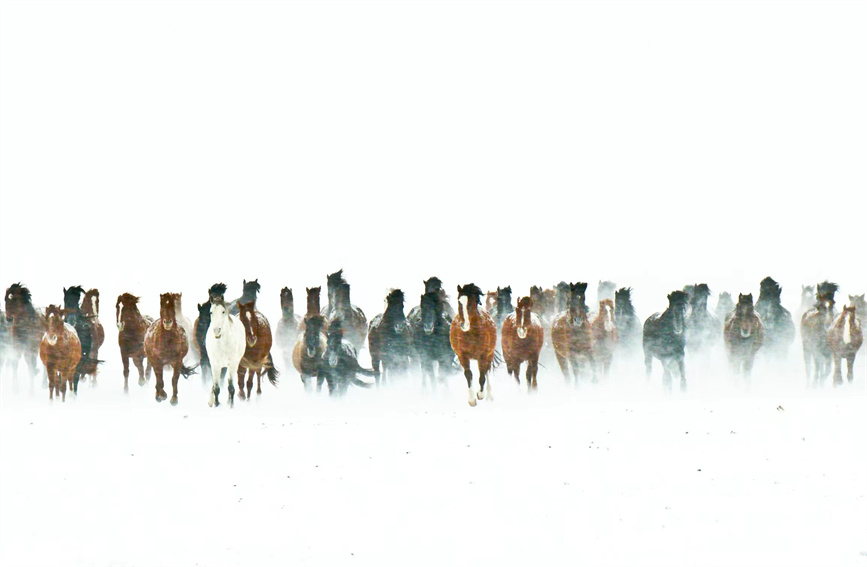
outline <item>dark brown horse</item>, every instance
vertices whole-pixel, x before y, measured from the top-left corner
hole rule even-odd
[[[281,353],[284,369],[290,368],[292,364],[293,350],[299,333],[298,328],[301,323],[301,318],[295,314],[294,305],[293,290],[285,286],[280,293],[281,317],[278,322],[275,334],[275,341]]]
[[[44,317],[38,313],[32,303],[30,291],[19,282],[8,287],[5,294],[5,300],[6,322],[11,323],[9,331],[10,353],[6,363],[12,370],[13,392],[18,393],[17,372],[19,361],[23,356],[31,377],[31,391],[34,387],[33,379],[39,371],[37,364],[37,359],[45,326]]]
[[[831,352],[828,340],[828,332],[836,317],[834,296],[833,292],[825,288],[818,296],[814,307],[802,315],[800,328],[807,381],[808,388],[812,382],[815,388],[826,379],[831,370]]]
[[[841,314],[835,319],[827,333],[827,341],[831,352],[833,364],[833,377],[835,386],[843,383],[842,376],[842,360],[847,359],[847,379],[849,383],[853,382],[853,372],[856,355],[863,343],[863,336],[861,322],[857,315],[855,306],[844,306]]]
[[[761,318],[754,308],[752,294],[740,294],[739,299],[733,312],[726,322],[724,330],[724,340],[729,361],[735,374],[742,374],[746,377],[750,376],[756,354],[763,344],[765,337],[765,329]]]
[[[327,322],[324,314],[321,309],[321,303],[320,299],[321,293],[321,287],[315,287],[311,288],[306,288],[306,310],[304,318],[299,322],[297,330],[298,335],[304,332],[307,319],[313,317],[321,315],[323,316],[323,326],[322,331],[327,330]]]
[[[551,334],[557,360],[567,384],[574,378],[574,384],[578,384],[582,361],[586,360],[589,365],[595,382],[596,376],[594,349],[594,334],[585,300],[587,282],[570,283],[569,308],[557,316],[553,324]]]
[[[246,342],[246,349],[238,370],[239,397],[245,400],[244,383],[245,374],[247,375],[246,388],[246,400],[251,397],[254,373],[257,379],[257,394],[261,394],[261,375],[266,374],[272,385],[276,385],[279,374],[273,363],[273,359],[271,354],[272,336],[269,323],[266,317],[256,309],[253,303],[238,303],[240,312],[239,316],[244,326]]]
[[[603,376],[607,377],[609,375],[614,353],[618,343],[619,335],[615,320],[615,309],[614,302],[610,299],[599,300],[599,311],[592,324],[594,339],[594,357],[602,372]]]
[[[328,327],[336,320],[340,320],[344,336],[344,340],[348,340],[357,350],[365,346],[368,329],[368,323],[366,317],[361,309],[351,304],[350,293],[350,285],[343,281],[335,291],[335,302],[327,318]]]
[[[442,282],[437,276],[432,276],[431,278],[423,281],[425,288],[425,294],[436,294],[439,303],[450,321],[454,318],[455,314],[454,309],[449,302],[448,296],[442,286]]]
[[[326,349],[325,320],[322,315],[317,314],[305,317],[303,328],[300,332],[293,350],[292,361],[295,368],[299,373],[306,390],[310,389],[313,384],[313,379],[318,377],[323,355]]]
[[[90,326],[91,344],[90,357],[95,360],[98,359],[98,351],[104,343],[105,337],[105,331],[99,319],[99,291],[93,288],[84,293],[81,305],[81,310],[84,321]],[[96,373],[92,373],[92,384],[96,384]]]
[[[476,398],[482,399],[483,395],[493,401],[490,381],[485,382],[493,361],[497,338],[497,331],[494,321],[486,311],[480,308],[482,291],[478,286],[471,283],[465,286],[458,286],[458,313],[452,321],[450,329],[450,343],[463,369],[468,386],[468,402],[470,406],[476,406]],[[472,388],[473,380],[470,364],[471,359],[477,360],[479,371],[479,389],[475,396]]]
[[[160,295],[160,318],[149,326],[145,336],[144,345],[144,350],[149,362],[153,367],[156,378],[156,399],[159,403],[168,397],[164,388],[163,373],[165,365],[173,368],[172,382],[173,393],[170,403],[175,406],[178,402],[178,392],[177,388],[180,374],[186,378],[195,371],[182,363],[189,348],[189,342],[185,331],[178,322],[175,307],[175,294],[165,293]]]
[[[49,383],[49,398],[53,399],[55,394],[59,395],[64,402],[67,388],[67,383],[72,391],[76,390],[74,382],[75,372],[81,356],[81,346],[77,335],[72,326],[64,322],[61,309],[55,305],[51,305],[46,309],[45,324],[45,332],[40,345],[40,357],[47,371]]]
[[[404,312],[404,294],[400,289],[390,291],[386,299],[387,306],[384,313],[379,314],[371,320],[368,333],[368,346],[373,369],[379,373],[376,377],[377,387],[394,373],[406,373],[409,367],[413,344],[412,332]]]
[[[541,320],[532,310],[533,303],[531,297],[523,297],[518,300],[516,310],[505,318],[501,331],[503,354],[508,373],[514,376],[520,385],[520,367],[523,362],[527,362],[526,377],[526,382],[528,390],[537,388],[537,379],[539,358],[544,341],[544,331]]]
[[[145,352],[144,347],[145,336],[149,327],[153,322],[153,318],[141,315],[137,305],[140,298],[129,293],[125,293],[118,296],[116,304],[116,321],[118,332],[118,341],[123,365],[124,391],[128,391],[129,364],[131,358],[140,376],[138,382],[140,386],[144,385],[146,378],[150,378],[151,365],[149,360],[146,373],[144,367]]]

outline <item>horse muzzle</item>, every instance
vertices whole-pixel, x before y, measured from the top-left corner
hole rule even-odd
[[[214,329],[214,335],[216,339],[220,339],[222,334],[222,330],[220,329]]]
[[[747,338],[751,337],[752,331],[751,327],[741,327],[740,332],[741,337],[743,338]]]
[[[526,328],[520,328],[520,326],[517,330],[517,336],[521,339],[525,339],[527,336],[527,332]]]
[[[255,346],[257,342],[258,338],[257,336],[253,336],[252,338],[247,338],[247,345],[251,347]]]
[[[162,320],[162,324],[164,329],[167,331],[171,330],[173,326],[174,322],[175,321],[172,321]]]
[[[124,329],[124,323],[120,322],[118,322],[117,325],[118,331],[121,331],[121,333]]]
[[[55,335],[47,336],[47,340],[48,344],[53,346],[57,344],[58,338],[58,334],[53,334]]]
[[[434,330],[434,325],[432,324],[424,324],[423,329],[424,333],[428,335],[432,334]]]
[[[315,357],[316,351],[316,349],[311,348],[307,348],[306,351],[308,357],[311,358]]]

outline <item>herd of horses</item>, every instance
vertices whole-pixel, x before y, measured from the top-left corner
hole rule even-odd
[[[272,353],[272,346],[281,353],[283,370],[294,367],[308,391],[326,384],[330,396],[343,396],[350,386],[379,387],[412,370],[420,371],[423,387],[435,388],[462,370],[467,382],[469,405],[492,398],[490,369],[502,363],[519,384],[523,364],[527,390],[536,390],[540,359],[556,359],[567,383],[607,376],[616,357],[643,352],[646,374],[650,378],[654,358],[662,364],[664,388],[670,390],[674,379],[686,390],[685,352],[701,357],[722,342],[734,373],[749,376],[758,352],[784,357],[796,337],[794,317],[781,303],[782,287],[770,277],[761,280],[759,297],[754,303],[752,294],[740,294],[736,303],[727,292],[720,293],[714,314],[707,308],[711,292],[707,284],[688,285],[667,295],[668,308],[641,321],[632,303],[631,290],[602,280],[597,287],[598,309],[591,310],[586,303],[587,283],[560,283],[547,290],[535,285],[513,305],[511,286],[485,293],[473,283],[457,287],[457,309],[452,305],[439,278],[426,279],[420,301],[405,314],[405,294],[397,288],[387,293],[385,311],[370,320],[351,300],[350,287],[341,270],[327,276],[327,305],[321,307],[321,287],[306,288],[306,311],[296,316],[292,288],[280,290],[281,316],[273,333],[268,318],[257,309],[259,281],[244,281],[241,297],[227,301],[224,283],[213,284],[193,323],[183,315],[181,293],[161,293],[158,320],[140,313],[138,296],[124,292],[116,300],[116,323],[126,392],[132,359],[141,387],[155,374],[155,399],[160,402],[168,398],[163,373],[171,369],[172,405],[178,404],[178,381],[200,369],[204,382],[211,385],[209,404],[217,407],[226,380],[230,407],[234,402],[236,379],[239,399],[250,399],[255,377],[257,394],[261,394],[262,375],[276,386],[279,374]],[[65,399],[67,388],[77,394],[79,382],[88,377],[95,383],[105,332],[99,320],[99,291],[75,286],[64,288],[63,307],[52,304],[43,311],[33,306],[30,290],[15,283],[5,291],[5,314],[0,319],[0,368],[9,368],[16,390],[18,361],[23,358],[32,379],[38,374],[37,356],[43,363],[50,398]],[[834,386],[842,383],[842,365],[846,360],[848,382],[852,382],[855,357],[864,340],[859,315],[867,308],[864,296],[849,296],[850,303],[837,312],[835,298],[839,286],[826,281],[814,286],[803,286],[798,318],[808,385],[818,386],[832,373]],[[373,368],[363,368],[358,361],[358,350],[367,347]],[[475,390],[471,361],[477,361],[478,386]]]

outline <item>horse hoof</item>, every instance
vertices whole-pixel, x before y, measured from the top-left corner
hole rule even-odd
[[[469,399],[469,404],[471,407],[475,407],[477,404],[476,400],[475,399],[471,399],[470,401]]]
[[[170,403],[172,406],[176,406],[178,403],[178,398],[175,396],[173,396],[170,401]]]
[[[476,396],[478,400],[480,400],[484,399],[484,394],[481,390],[477,392]]]
[[[161,402],[166,398],[161,397],[158,393],[155,397],[155,398],[157,402]]]
[[[144,386],[146,382],[143,378],[139,378],[138,382],[139,386]]]

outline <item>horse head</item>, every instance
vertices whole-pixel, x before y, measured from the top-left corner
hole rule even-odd
[[[22,308],[31,303],[31,291],[20,283],[16,283],[7,288],[5,296],[5,304],[6,318],[7,322],[13,322],[15,316],[19,314]]]
[[[501,323],[505,316],[514,310],[511,299],[511,293],[512,291],[510,285],[502,288],[498,287],[497,290],[497,298],[496,300],[497,310],[496,314],[499,322]]]
[[[861,294],[860,296],[856,296],[850,295],[848,297],[851,307],[855,308],[859,313],[864,313],[867,306],[867,300],[865,300],[865,294]]]
[[[461,317],[461,329],[464,333],[470,330],[470,305],[472,305],[474,310],[478,310],[477,306],[481,304],[481,299],[482,291],[476,284],[471,283],[464,286],[457,286],[458,296],[458,316]]]
[[[85,293],[85,290],[80,286],[72,286],[69,288],[63,288],[64,298],[64,308],[76,312],[80,310],[81,295]]]
[[[287,287],[281,289],[280,295],[280,299],[281,309],[284,314],[290,314],[294,313],[294,301],[292,289]]]
[[[312,288],[306,288],[307,300],[307,308],[306,315],[311,316],[320,315],[320,299],[321,287],[314,287]]]
[[[242,296],[240,300],[246,302],[251,302],[255,305],[257,295],[261,288],[260,284],[259,284],[257,279],[251,281],[243,280],[243,289]]]
[[[123,331],[128,319],[132,319],[135,313],[137,304],[139,298],[129,293],[125,293],[118,296],[116,303],[116,323],[119,331]]]
[[[485,310],[489,312],[489,313],[496,307],[497,303],[497,291],[490,291],[486,293],[485,306]]]
[[[93,288],[85,292],[82,304],[82,308],[83,314],[87,317],[98,317],[99,313],[99,292],[97,289]]]
[[[432,334],[435,329],[437,321],[441,318],[442,306],[438,300],[438,292],[422,294],[420,302],[423,332],[428,335]]]
[[[671,312],[673,320],[673,331],[675,335],[680,335],[683,333],[689,296],[685,291],[674,291],[667,296],[669,303],[669,311]]]
[[[606,332],[610,332],[614,330],[614,304],[612,300],[608,299],[599,301],[599,313],[598,317],[601,317],[603,322],[603,327]]]
[[[222,335],[224,326],[228,323],[232,321],[229,310],[224,302],[214,302],[209,304],[207,303],[199,306],[200,316],[200,324],[205,318],[205,312],[209,322],[209,328],[213,331],[215,338],[220,339]]]
[[[176,319],[176,315],[175,294],[171,293],[165,293],[160,295],[160,317],[163,328],[167,331],[172,329]]]
[[[624,316],[632,314],[634,310],[631,301],[631,295],[632,287],[625,287],[615,291],[615,316],[618,317]]]
[[[818,295],[815,307],[819,311],[826,326],[830,325],[833,319],[835,302],[833,297],[833,293],[823,293]]]
[[[748,294],[739,294],[739,299],[735,308],[735,319],[741,338],[749,338],[753,331],[753,322],[755,318],[755,314],[752,293]]]
[[[517,334],[519,338],[523,339],[527,337],[529,327],[532,321],[532,309],[533,301],[531,297],[520,297],[515,310],[515,318],[517,329]]]
[[[833,303],[835,295],[838,290],[838,284],[827,281],[817,284],[816,288],[817,300],[821,301],[822,296],[829,297]]]
[[[239,312],[239,317],[243,324],[245,331],[247,345],[251,347],[255,345],[258,339],[259,327],[257,315],[254,302],[250,301],[244,303],[238,302]]]
[[[224,301],[225,294],[227,290],[226,284],[222,283],[215,283],[210,287],[208,291],[209,297],[210,302],[220,301]]]
[[[52,304],[47,307],[45,313],[45,334],[50,345],[55,345],[58,339],[58,335],[63,331],[64,327],[63,311],[56,305]]]
[[[329,305],[333,306],[335,304],[337,291],[341,284],[346,283],[346,281],[343,276],[343,269],[337,270],[337,272],[327,275],[327,293]]]
[[[704,282],[699,284],[695,284],[692,288],[692,293],[690,297],[690,305],[693,311],[697,311],[701,312],[707,310],[707,302],[711,292],[708,285]]]
[[[395,289],[390,292],[386,298],[387,307],[386,308],[386,312],[393,314],[392,319],[394,326],[394,331],[398,333],[402,332],[406,321],[403,311],[405,299],[404,294],[401,289]]]
[[[425,294],[430,293],[438,293],[442,288],[442,281],[438,278],[434,276],[423,282],[425,287]]]
[[[324,324],[324,317],[319,314],[305,318],[305,322],[304,339],[307,356],[313,358],[320,346],[320,337]]]

